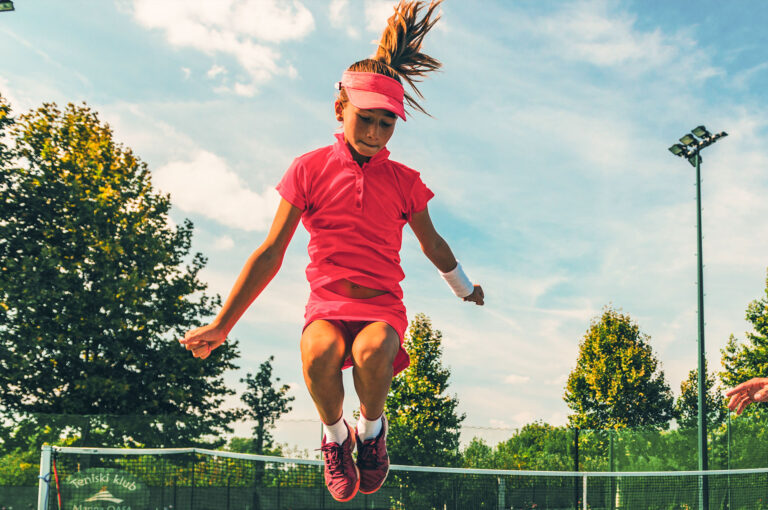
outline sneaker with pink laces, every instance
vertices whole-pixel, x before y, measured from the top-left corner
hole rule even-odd
[[[382,414],[382,430],[376,438],[363,441],[356,435],[356,440],[358,453],[357,458],[357,466],[359,470],[360,482],[359,491],[364,494],[371,494],[377,491],[383,484],[387,477],[389,469],[389,459],[386,447],[386,439],[388,428],[386,417]]]
[[[356,442],[356,433],[345,421],[349,434],[347,439],[340,445],[334,442],[327,442],[324,435],[321,446],[325,464],[324,471],[325,482],[332,497],[341,503],[351,500],[357,493],[360,486],[360,477],[358,469],[352,457],[352,452]]]

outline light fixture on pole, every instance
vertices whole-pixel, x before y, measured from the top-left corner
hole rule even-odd
[[[706,407],[705,395],[706,365],[704,342],[704,324],[702,235],[700,169],[702,159],[700,154],[701,150],[716,142],[720,138],[727,136],[726,131],[714,135],[701,125],[679,139],[682,144],[674,144],[668,149],[672,154],[687,159],[696,169],[697,213],[698,305],[698,451],[699,471],[708,471],[707,444]],[[699,510],[708,510],[708,481],[706,476],[700,476],[699,491]]]
[[[9,0],[0,0],[0,12],[11,11],[15,10],[14,8],[13,1]]]

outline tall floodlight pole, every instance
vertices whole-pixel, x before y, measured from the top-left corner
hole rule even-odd
[[[680,143],[672,145],[668,150],[675,155],[687,159],[690,164],[696,168],[697,219],[698,305],[698,464],[700,472],[708,470],[707,437],[705,388],[706,374],[706,366],[704,332],[704,309],[702,233],[701,194],[701,175],[700,168],[702,159],[700,152],[706,147],[714,143],[720,138],[727,136],[726,131],[713,135],[703,126],[699,126],[680,139]],[[699,510],[708,510],[708,481],[706,476],[701,476],[699,486]]]

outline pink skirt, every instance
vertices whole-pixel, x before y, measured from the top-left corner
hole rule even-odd
[[[395,376],[410,365],[410,359],[403,345],[404,336],[408,325],[405,306],[398,297],[390,293],[385,294],[371,298],[357,299],[344,296],[322,287],[312,291],[305,309],[305,323],[303,329],[316,320],[379,321],[386,322],[397,332],[400,340],[400,348],[393,363],[393,371]],[[352,359],[347,357],[342,368],[348,368],[352,366]]]

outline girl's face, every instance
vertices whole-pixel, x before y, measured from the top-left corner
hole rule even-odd
[[[353,156],[358,163],[364,162],[384,148],[393,134],[397,118],[395,114],[385,109],[359,109],[348,101],[343,105],[338,99],[335,104],[336,119],[343,122],[343,130],[346,142],[352,151]]]

